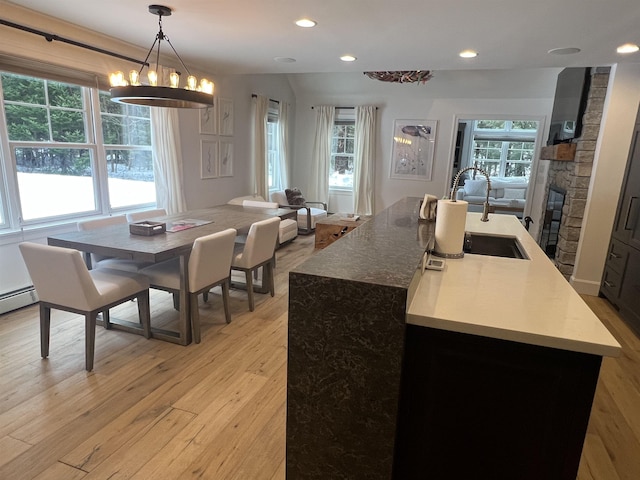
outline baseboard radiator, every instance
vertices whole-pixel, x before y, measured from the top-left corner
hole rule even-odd
[[[0,294],[0,315],[38,302],[38,298],[34,288],[32,287],[28,287],[22,289]]]

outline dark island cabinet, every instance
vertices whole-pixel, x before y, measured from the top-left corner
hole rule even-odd
[[[459,480],[477,479],[508,480],[575,479],[579,464],[601,361],[599,356],[417,326],[408,325],[407,329],[393,478],[401,480]]]

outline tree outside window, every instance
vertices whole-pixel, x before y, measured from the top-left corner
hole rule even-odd
[[[330,164],[329,185],[330,188],[340,188],[353,189],[354,160],[355,136],[355,122],[351,121],[337,121],[334,125],[332,137],[332,144]]]

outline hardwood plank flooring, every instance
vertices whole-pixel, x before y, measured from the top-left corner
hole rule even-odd
[[[203,343],[185,347],[122,332],[97,329],[95,369],[89,374],[84,369],[84,327],[80,316],[53,311],[50,359],[40,360],[38,307],[32,306],[0,316],[0,480],[81,480],[129,478],[135,480],[155,479],[278,480],[285,479],[285,441],[288,271],[313,254],[314,236],[301,236],[277,252],[276,296],[256,294],[256,312],[249,312],[245,291],[231,291],[232,324],[225,323],[220,292],[214,289],[207,304],[200,303]],[[583,297],[623,346],[621,358],[604,359],[580,467],[578,480],[632,480],[640,476],[640,341],[603,298]],[[178,314],[173,308],[170,294],[152,290],[152,316],[154,323],[170,326],[176,323]],[[113,316],[134,320],[137,314],[136,304],[132,302],[112,311]]]

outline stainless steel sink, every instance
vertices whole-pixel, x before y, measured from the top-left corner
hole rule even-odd
[[[525,251],[516,237],[508,236],[501,236],[487,235],[472,233],[465,233],[464,250],[465,253],[481,255],[494,256],[521,259],[529,259]]]

